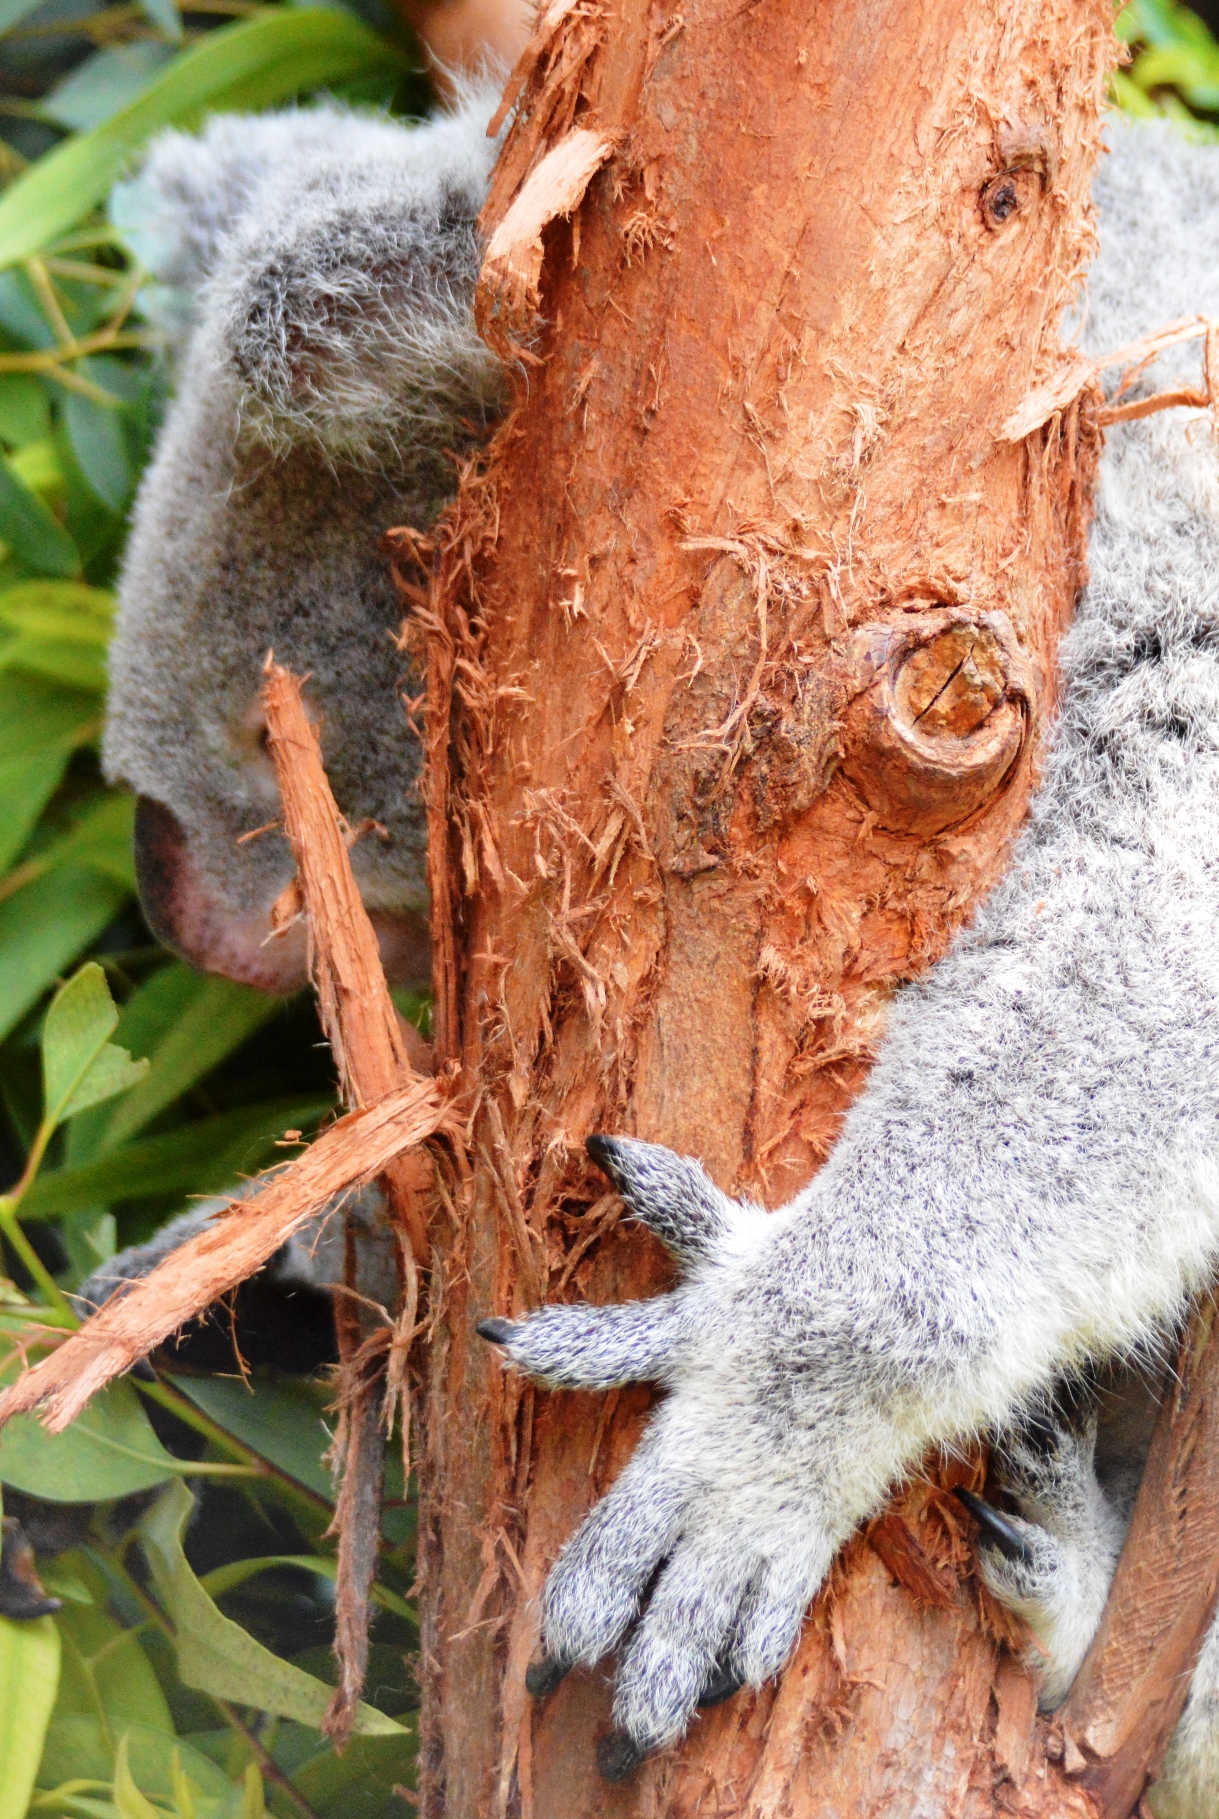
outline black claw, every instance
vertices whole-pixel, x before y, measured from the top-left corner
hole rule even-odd
[[[477,1322],[475,1330],[479,1336],[492,1343],[505,1346],[511,1339],[515,1330],[514,1323],[499,1317],[489,1317]]]
[[[596,1752],[599,1771],[604,1780],[611,1783],[620,1782],[635,1771],[644,1759],[645,1752],[624,1732],[612,1731],[600,1739]]]
[[[1034,1564],[1034,1551],[1027,1540],[1006,1517],[975,1494],[962,1488],[957,1488],[955,1494],[974,1517],[987,1539],[991,1541],[1006,1558],[1029,1565]]]
[[[543,1655],[533,1661],[527,1669],[525,1680],[526,1690],[533,1699],[543,1699],[555,1690],[569,1670],[567,1664],[556,1658]]]
[[[3,1542],[0,1551],[0,1615],[19,1620],[31,1620],[54,1613],[62,1608],[62,1600],[48,1595],[38,1578],[33,1549],[20,1524],[15,1518],[5,1518],[3,1522]]]
[[[585,1145],[586,1153],[616,1188],[621,1184],[617,1162],[617,1143],[614,1138],[601,1134],[592,1134],[586,1140]]]
[[[737,1671],[726,1664],[722,1663],[716,1666],[704,1687],[698,1701],[699,1707],[705,1709],[724,1703],[741,1690],[745,1683],[744,1679]]]

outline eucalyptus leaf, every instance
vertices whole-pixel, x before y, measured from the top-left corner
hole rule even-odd
[[[36,1778],[59,1682],[61,1650],[60,1636],[52,1617],[23,1621],[0,1617],[0,1819],[23,1819]]]
[[[85,866],[65,864],[28,884],[0,903],[0,1038],[7,1034],[54,980],[94,941],[130,897],[129,889]]]
[[[222,1699],[295,1720],[320,1729],[332,1697],[332,1688],[272,1653],[217,1608],[190,1567],[182,1547],[182,1536],[194,1504],[190,1492],[179,1481],[163,1492],[139,1526],[156,1590],[173,1623],[179,1674],[184,1684]],[[361,1702],[356,1711],[355,1732],[361,1735],[404,1735],[401,1725]]]
[[[44,0],[0,0],[0,36],[10,31],[41,4]]]
[[[101,703],[97,695],[57,686],[42,678],[18,673],[0,673],[0,765],[30,759],[40,754],[60,753],[66,755],[96,737],[101,727]]]
[[[46,388],[33,373],[0,373],[0,441],[13,448],[43,439],[50,435],[50,402]]]
[[[33,757],[0,763],[0,876],[7,870],[20,853],[46,805],[62,780],[69,754],[61,749],[39,752]]]
[[[162,1819],[161,1813],[140,1790],[131,1773],[128,1757],[128,1738],[125,1733],[119,1740],[116,1750],[113,1780],[113,1801],[120,1819]]]
[[[44,1116],[55,1126],[76,1113],[126,1090],[140,1082],[149,1071],[148,1060],[134,1061],[127,1051],[107,1041],[118,1023],[118,1012],[111,997],[103,969],[95,962],[88,962],[58,991],[47,1013],[43,1030]]]
[[[25,259],[78,222],[103,199],[132,156],[164,125],[195,125],[207,111],[243,111],[269,106],[329,83],[340,83],[386,68],[402,68],[402,59],[393,46],[346,13],[330,7],[283,7],[207,34],[154,77],[139,97],[100,126],[65,141],[21,174],[0,197],[0,268]]]
[[[113,628],[115,602],[112,592],[80,582],[57,580],[29,580],[0,590],[0,622],[19,632],[78,641],[93,649],[105,650]]]
[[[21,1203],[22,1222],[48,1219],[142,1198],[217,1193],[230,1188],[268,1162],[284,1158],[273,1146],[286,1129],[310,1129],[331,1107],[331,1101],[283,1098],[259,1103],[181,1125],[164,1134],[105,1153],[79,1165],[43,1173],[28,1190]]]
[[[80,63],[43,98],[43,110],[47,118],[66,128],[85,132],[104,123],[133,102],[173,56],[173,47],[148,38],[131,43],[105,46]],[[180,38],[180,20],[173,35]]]
[[[80,573],[80,557],[75,543],[42,501],[13,471],[10,463],[0,461],[0,536],[9,547],[16,561],[38,574],[71,577]],[[0,199],[0,213],[5,204]]]
[[[154,1069],[142,1087],[121,1105],[115,1107],[107,1121],[103,1146],[111,1149],[144,1127],[160,1112],[193,1087],[282,1009],[282,1001],[229,980],[197,974],[184,966],[162,969],[137,997],[152,1001],[125,1009],[122,1036],[150,1055]],[[155,1014],[172,1005],[172,1015],[163,1023],[159,1039],[150,1044],[147,1030],[136,1030],[145,1009]]]
[[[132,489],[133,480],[128,460],[120,415],[116,409],[84,395],[69,393],[63,405],[64,418],[72,448],[84,479],[96,496],[114,513],[122,512]]]
[[[174,1737],[173,1719],[160,1683],[138,1635],[121,1623],[111,1609],[112,1579],[93,1549],[81,1547],[61,1557],[63,1565],[80,1579],[91,1595],[91,1603],[66,1606],[56,1617],[63,1643],[63,1663],[52,1728],[73,1715],[103,1720],[105,1729],[104,1756],[94,1767],[80,1770],[110,1780],[116,1738],[124,1732],[134,1735],[137,1727],[159,1733],[171,1744]],[[45,1786],[49,1773],[57,1780],[65,1778],[62,1763],[44,1764],[39,1781]],[[132,1754],[137,1774],[143,1775],[140,1750],[133,1747]]]
[[[48,1434],[33,1415],[15,1416],[0,1432],[0,1482],[48,1501],[70,1503],[102,1501],[153,1488],[184,1469],[159,1443],[132,1387],[122,1379],[107,1386],[62,1434]],[[1,1380],[9,1380],[16,1372],[12,1367]]]

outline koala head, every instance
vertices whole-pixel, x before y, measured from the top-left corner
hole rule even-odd
[[[294,990],[305,978],[304,930],[270,940],[269,909],[295,869],[285,837],[272,828],[280,807],[258,702],[267,651],[309,680],[306,691],[337,803],[349,821],[378,823],[353,849],[353,864],[392,978],[419,982],[427,976],[425,828],[417,787],[421,752],[403,701],[423,684],[396,642],[401,613],[379,539],[394,524],[428,527],[455,486],[455,458],[487,434],[501,404],[501,372],[473,331],[472,298],[479,260],[476,220],[496,146],[484,134],[494,94],[470,93],[456,114],[414,129],[326,108],[246,121],[215,120],[201,138],[165,135],[114,211],[163,288],[152,299],[176,353],[176,391],[137,501],[120,588],[104,748],[106,774],[137,791],[136,871],[145,912],[157,936],[197,966],[270,990]]]

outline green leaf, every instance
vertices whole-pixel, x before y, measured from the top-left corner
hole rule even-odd
[[[184,35],[182,21],[174,0],[139,0],[142,8],[149,20],[174,41],[180,42]]]
[[[182,1535],[194,1505],[190,1492],[179,1481],[164,1491],[139,1525],[156,1589],[173,1623],[179,1674],[184,1684],[217,1697],[320,1728],[332,1696],[330,1687],[273,1654],[217,1608],[191,1569],[182,1548]],[[363,1703],[357,1708],[355,1732],[364,1735],[402,1734],[402,1726]]]
[[[174,1733],[172,1717],[159,1680],[137,1634],[123,1626],[110,1609],[112,1582],[108,1563],[90,1548],[74,1548],[61,1560],[92,1594],[91,1603],[66,1606],[56,1617],[63,1643],[63,1663],[52,1728],[68,1717],[81,1716],[103,1721],[105,1735],[103,1759],[79,1772],[110,1780],[116,1737],[140,1726],[160,1733],[172,1744]],[[67,1778],[64,1763],[44,1763],[40,1783]],[[133,1742],[132,1757],[136,1773],[148,1786],[138,1748]]]
[[[7,1034],[49,986],[97,938],[130,897],[129,890],[85,866],[65,865],[39,877],[0,904],[0,1038]]]
[[[51,1617],[22,1622],[0,1617],[0,1819],[23,1819],[35,1781],[58,1688],[61,1654],[60,1635]]]
[[[113,1794],[114,1804],[120,1819],[163,1819],[162,1814],[140,1791],[131,1774],[128,1759],[128,1738],[125,1733],[117,1744],[113,1782]]]
[[[189,1123],[164,1134],[102,1154],[83,1164],[41,1174],[20,1203],[22,1222],[48,1219],[142,1198],[217,1193],[233,1187],[243,1175],[254,1173],[268,1162],[285,1158],[273,1145],[286,1129],[311,1129],[331,1107],[331,1101],[282,1099],[264,1102]]]
[[[64,418],[72,448],[83,477],[94,494],[114,513],[122,512],[132,489],[133,482],[128,460],[120,415],[117,409],[80,394],[69,393],[63,404]]]
[[[17,562],[36,573],[53,576],[72,577],[80,572],[81,562],[75,543],[39,497],[13,472],[10,464],[0,460],[0,536],[8,546]],[[0,215],[3,211],[4,200],[0,200]]]
[[[154,1067],[145,1085],[109,1115],[103,1145],[111,1149],[142,1128],[207,1075],[282,1009],[282,1001],[228,980],[201,975],[182,965],[161,969],[126,1008],[121,1033],[125,1040],[150,1055]],[[149,1030],[138,1026],[160,1020],[160,1040],[148,1042]]]
[[[300,1378],[277,1377],[254,1372],[250,1386],[229,1377],[173,1376],[170,1380],[174,1386],[222,1428],[269,1463],[330,1503],[333,1499],[333,1486],[321,1458],[331,1439],[322,1416],[334,1397],[330,1387]]]
[[[15,1416],[0,1432],[0,1481],[47,1501],[74,1503],[106,1500],[153,1488],[185,1469],[161,1446],[131,1385],[122,1380],[108,1385],[61,1435],[48,1434],[32,1415]],[[1,1382],[16,1376],[16,1364],[0,1375]]]
[[[242,1819],[265,1819],[266,1810],[262,1776],[257,1765],[252,1763],[247,1765],[244,1774],[243,1797],[240,1811]]]
[[[80,643],[92,651],[104,651],[112,634],[115,604],[113,593],[80,582],[56,580],[30,580],[0,590],[0,622],[20,634]]]
[[[33,373],[0,373],[0,440],[12,448],[50,437],[51,428],[49,398],[45,387]]]
[[[173,57],[173,48],[151,39],[104,47],[79,64],[43,98],[42,108],[46,119],[74,131],[87,131],[100,125],[131,104]]]
[[[158,129],[169,124],[194,125],[206,111],[244,111],[268,106],[326,84],[342,82],[385,68],[401,68],[402,60],[396,49],[349,14],[330,7],[284,7],[208,34],[173,60],[134,101],[102,125],[62,143],[21,174],[0,197],[0,268],[22,260],[68,229],[102,201],[130,159]]]
[[[61,782],[68,760],[67,751],[40,752],[31,758],[11,760],[0,764],[0,875],[7,870],[20,853],[47,803]]]
[[[414,1740],[373,1737],[354,1738],[340,1758],[332,1749],[322,1750],[295,1770],[292,1783],[320,1819],[385,1819],[385,1815],[403,1809],[402,1803],[393,1801],[393,1789],[400,1784],[413,1784]],[[414,1719],[404,1721],[413,1731]]]
[[[39,5],[43,0],[0,0],[0,35],[7,33]]]
[[[220,1597],[263,1571],[281,1567],[292,1567],[320,1575],[334,1582],[337,1572],[337,1558],[333,1556],[293,1555],[274,1555],[233,1561],[206,1574],[201,1581],[210,1596]],[[371,1602],[413,1624],[417,1624],[417,1613],[408,1601],[398,1596],[387,1587],[377,1584],[370,1589]]]
[[[134,798],[124,791],[104,792],[62,838],[49,844],[26,863],[39,874],[60,866],[85,866],[113,880],[132,893],[135,889],[133,849]]]
[[[148,1060],[134,1061],[127,1051],[107,1041],[118,1023],[118,1012],[112,1000],[102,967],[89,961],[58,991],[46,1015],[42,1038],[45,1117],[55,1126],[82,1110],[129,1089],[143,1079],[149,1070]]]
[[[58,687],[41,678],[23,674],[0,672],[0,765],[31,759],[40,754],[61,753],[66,756],[78,747],[96,738],[101,728],[101,703],[96,695]]]

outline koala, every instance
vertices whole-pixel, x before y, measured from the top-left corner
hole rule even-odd
[[[1046,770],[1008,873],[941,964],[898,996],[875,1071],[818,1178],[777,1214],[729,1198],[690,1160],[622,1135],[589,1145],[627,1205],[675,1254],[681,1279],[672,1294],[624,1307],[553,1306],[479,1327],[513,1365],[555,1384],[600,1388],[645,1379],[667,1391],[634,1458],[558,1559],[544,1594],[544,1654],[529,1678],[540,1696],[569,1668],[619,1651],[614,1723],[601,1763],[612,1780],[680,1736],[697,1708],[778,1672],[836,1549],[929,1451],[992,1432],[1016,1516],[973,1502],[988,1538],[982,1564],[997,1593],[1028,1614],[1044,1644],[1046,1704],[1063,1695],[1099,1618],[1155,1406],[1154,1350],[1213,1271],[1219,1239],[1219,576],[1219,473],[1206,419],[1177,412],[1113,429],[1101,465],[1089,587],[1062,651],[1064,691]],[[408,977],[426,952],[417,749],[397,696],[417,685],[389,635],[398,615],[375,543],[388,522],[427,526],[454,483],[450,454],[475,445],[501,408],[501,376],[471,328],[477,209],[494,150],[481,128],[493,101],[474,95],[450,118],[413,131],[325,108],[164,138],[115,205],[161,288],[152,298],[175,350],[179,388],[140,497],[121,592],[105,762],[141,793],[136,852],[142,893],[156,931],[195,963],[276,990],[298,982],[301,953],[261,944],[291,860],[277,833],[235,844],[276,813],[275,783],[260,747],[257,681],[265,649],[312,673],[328,763],[343,812],[385,828],[356,847],[356,869],[392,964]],[[1102,236],[1080,338],[1104,352],[1179,315],[1219,309],[1219,153],[1147,124],[1117,127],[1096,188]],[[1157,1796],[1159,1819],[1211,1813],[1195,1790],[1216,1784],[1219,1646],[1211,1636]],[[1108,1455],[1088,1416],[1059,1417],[1062,1383],[1096,1369],[1125,1413]],[[1197,364],[1197,345],[1166,353],[1138,384],[1170,384]],[[157,1259],[124,1252],[110,1273],[133,1276]],[[158,1257],[187,1233],[173,1226],[153,1244]]]
[[[423,686],[394,640],[402,613],[378,538],[391,524],[426,529],[456,486],[456,458],[485,438],[503,403],[503,371],[474,332],[471,301],[480,258],[476,219],[497,147],[484,131],[499,92],[487,83],[467,88],[452,113],[415,128],[325,105],[261,118],[216,117],[198,138],[172,131],[156,140],[141,171],[116,191],[112,213],[152,276],[146,306],[163,329],[174,365],[175,390],[137,500],[121,578],[103,752],[106,775],[136,791],[136,872],[146,917],[161,941],[198,966],[270,991],[293,991],[306,977],[303,927],[268,944],[270,907],[295,870],[285,837],[273,827],[244,841],[278,816],[278,793],[258,703],[266,652],[308,676],[332,787],[350,824],[371,823],[352,856],[391,979],[420,985],[428,978],[424,814],[416,786],[422,753],[402,701]]]
[[[543,1655],[530,1672],[535,1693],[617,1651],[614,1730],[602,1743],[602,1770],[613,1780],[681,1736],[699,1705],[780,1670],[837,1549],[930,1452],[1015,1427],[1073,1374],[1148,1355],[1165,1343],[1219,1257],[1219,461],[1208,416],[1174,411],[1110,429],[1100,467],[1087,589],[1061,651],[1063,691],[1045,769],[1008,871],[939,965],[898,994],[874,1069],[821,1172],[791,1203],[772,1214],[722,1193],[695,1161],[627,1136],[595,1137],[588,1147],[636,1217],[674,1253],[679,1286],[652,1300],[611,1306],[555,1305],[478,1328],[510,1364],[550,1384],[601,1389],[645,1379],[665,1389],[631,1462],[558,1556],[543,1593]],[[1096,188],[1101,238],[1078,335],[1097,354],[1187,314],[1219,314],[1219,148],[1186,145],[1170,127],[1115,125]],[[1089,1428],[1010,1439],[1005,1466],[1024,1516],[1008,1525],[1030,1556],[1017,1574],[992,1522],[988,1572],[1001,1596],[1042,1618],[1049,1646],[1048,1701],[1063,1694],[1097,1622],[1122,1535],[1123,1514],[1098,1483]],[[1162,1786],[1161,1817],[1219,1811],[1219,1640],[1211,1635]],[[1198,376],[1199,342],[1170,351],[1134,382],[1144,391]],[[1138,1478],[1146,1437],[1129,1442],[1124,1470]]]

